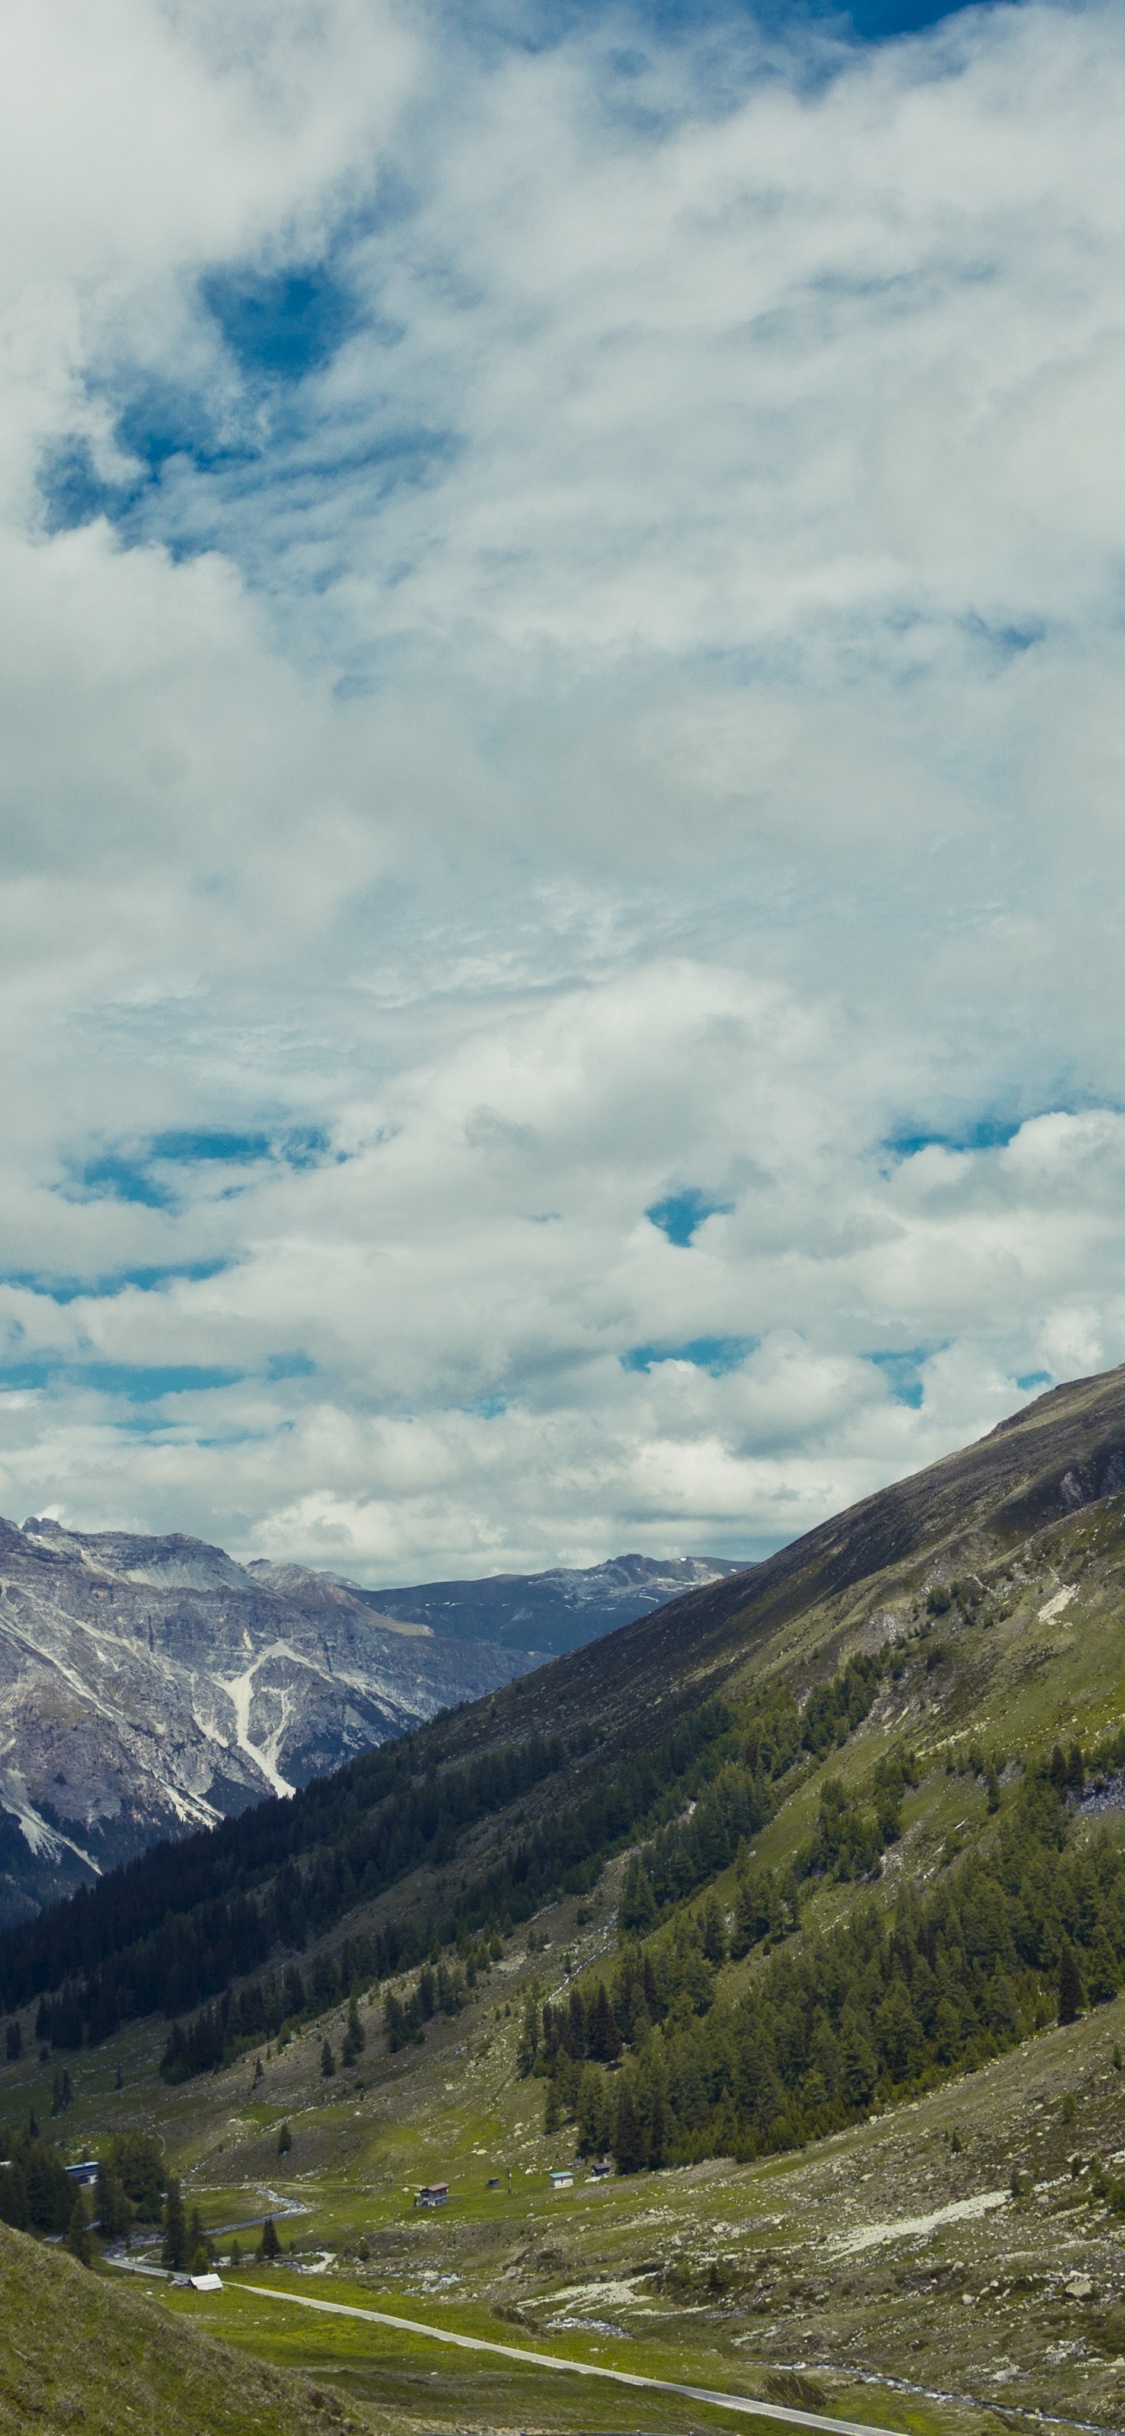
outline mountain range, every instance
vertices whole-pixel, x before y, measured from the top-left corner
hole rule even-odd
[[[0,1519],[0,1926],[158,1842],[210,1825],[275,1794],[288,1795],[353,1755],[401,1735],[441,1711],[488,1694],[564,1649],[736,1569],[720,1560],[651,1560],[631,1555],[591,1569],[418,1586],[382,1594],[296,1564],[259,1560],[243,1566],[217,1546],[178,1533],[159,1538],[114,1531],[81,1533],[33,1516],[21,1528]]]
[[[0,1520],[0,1921],[17,1918],[165,1837],[178,1836],[306,1783],[314,1776],[450,1707],[489,1692],[540,1661],[536,1653],[434,1634],[426,1624],[393,1620],[325,1576],[296,1566],[259,1563],[246,1570],[218,1548],[188,1537],[74,1532],[33,1517],[21,1528]]]
[[[556,1568],[529,1575],[501,1575],[368,1591],[349,1584],[355,1595],[389,1617],[428,1625],[437,1634],[496,1642],[513,1649],[532,1648],[555,1656],[578,1648],[696,1589],[750,1570],[743,1564],[716,1558],[651,1559],[633,1552],[585,1569]]]

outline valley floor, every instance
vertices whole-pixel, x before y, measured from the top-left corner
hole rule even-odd
[[[566,2377],[489,2352],[456,2351],[389,2325],[284,2306],[273,2295],[329,2300],[501,2344],[923,2436],[1030,2426],[1042,2416],[1076,2428],[1125,2427],[1125,2230],[1070,2163],[1125,2156],[1125,2076],[1112,2059],[1125,2030],[1123,1998],[940,2089],[800,2152],[739,2166],[726,2160],[602,2181],[577,2162],[572,2187],[552,2191],[547,2171],[573,2162],[573,2128],[543,2133],[544,2084],[512,2072],[525,1984],[549,1992],[596,1952],[606,1933],[563,1906],[541,1924],[546,1953],[515,1941],[460,2018],[432,2025],[424,2048],[387,2056],[376,2009],[363,2007],[368,2049],[354,2070],[320,2077],[321,2039],[339,2040],[343,2020],[327,2015],[277,2054],[261,2048],[265,2078],[253,2086],[254,2058],[168,2090],[155,2072],[164,2026],[141,2025],[74,2063],[75,2102],[60,2127],[74,2156],[114,2129],[156,2128],[225,2259],[237,2237],[246,2253],[213,2295],[152,2286],[156,2302],[263,2362],[295,2371],[388,2436],[452,2431],[685,2431],[739,2424],[730,2412],[673,2394]],[[50,2071],[29,2061],[2,2073],[0,2103],[10,2124],[48,2110]],[[268,2270],[255,2255],[253,2220],[273,2214],[284,2251]],[[440,2179],[451,2186],[446,2208],[418,2210],[416,2187]],[[277,2153],[280,2123],[290,2125],[292,2149]]]

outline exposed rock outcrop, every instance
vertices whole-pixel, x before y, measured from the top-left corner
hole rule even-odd
[[[81,1534],[33,1517],[21,1529],[0,1519],[0,1926],[166,1836],[181,1834],[300,1784],[447,1707],[489,1691],[540,1662],[535,1653],[434,1635],[426,1627],[381,1616],[347,1588],[298,1566],[240,1566],[221,1549],[181,1535],[150,1539],[117,1532]]]

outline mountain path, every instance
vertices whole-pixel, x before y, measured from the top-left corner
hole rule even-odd
[[[666,2380],[506,2344],[437,2327],[381,2311],[240,2283],[237,2288],[278,2302],[383,2325],[454,2346],[499,2357],[522,2366],[530,2365],[614,2382],[631,2387],[669,2393],[745,2415],[804,2428],[828,2432],[826,2436],[903,2436],[903,2430],[891,2430],[874,2423],[856,2422],[744,2396]]]

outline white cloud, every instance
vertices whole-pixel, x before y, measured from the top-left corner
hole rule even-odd
[[[980,9],[916,39],[865,52],[798,27],[787,44],[630,30],[632,68],[611,17],[539,46],[473,45],[451,21],[336,1],[258,11],[49,0],[7,14],[0,59],[0,336],[9,373],[0,418],[0,926],[6,1102],[0,1205],[0,1507],[207,1532],[249,1551],[322,1560],[376,1579],[597,1557],[623,1545],[751,1552],[993,1423],[1034,1379],[1125,1356],[1122,1238],[1120,579],[1124,31],[1109,9]],[[645,1214],[693,1192],[704,1215],[683,1244]]]

